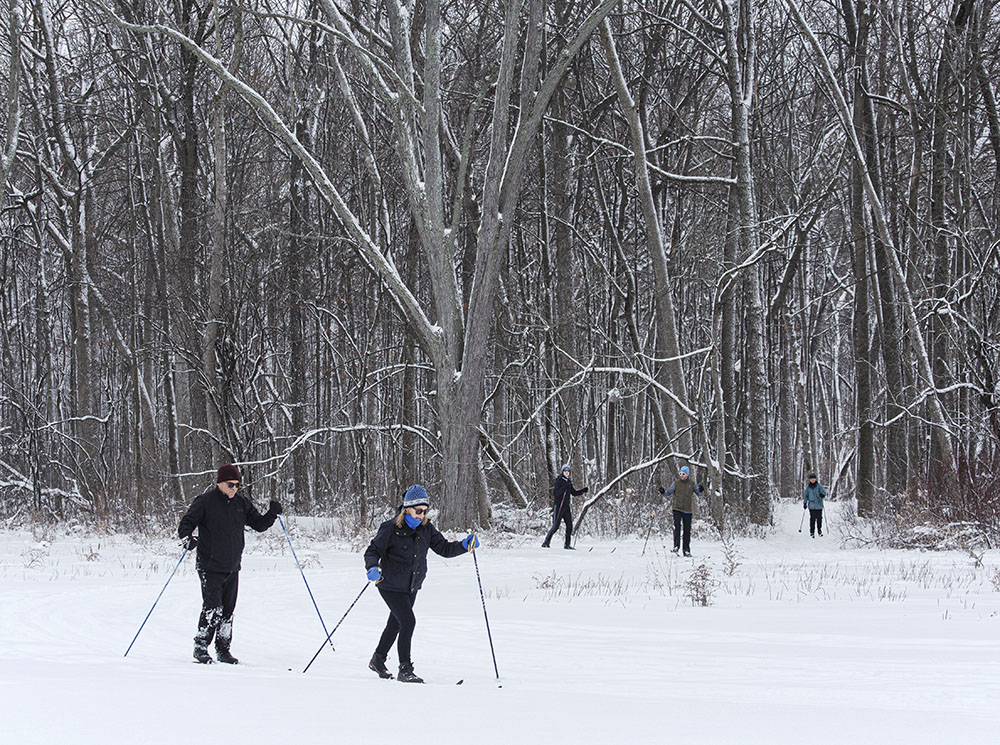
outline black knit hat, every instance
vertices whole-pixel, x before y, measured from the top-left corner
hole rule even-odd
[[[219,467],[217,473],[217,483],[221,483],[229,481],[235,481],[239,482],[241,479],[239,471],[237,467],[231,464],[226,464]]]

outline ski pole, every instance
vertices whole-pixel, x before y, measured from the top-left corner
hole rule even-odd
[[[651,520],[649,528],[647,532],[642,551],[641,556],[644,556],[647,544],[649,538],[657,517],[659,513],[655,512],[652,520]]]
[[[312,592],[304,574],[303,570],[292,545],[287,529],[280,515],[278,515],[278,519],[284,533],[293,557],[305,584],[308,593],[321,622],[324,632],[328,634],[328,642],[330,636]],[[330,641],[331,648],[333,648],[332,641]]]
[[[800,522],[800,526],[798,532],[802,532],[806,511],[804,508]]]
[[[154,602],[149,612],[140,626],[136,634],[125,653],[122,657],[127,657],[128,654],[145,625],[163,594],[173,577],[189,550],[186,546],[181,557],[167,581]]]
[[[312,658],[303,670],[303,673],[307,672],[309,668],[330,640],[332,636],[358,601],[362,595],[371,583],[367,581],[364,587],[338,622],[332,631],[330,631],[326,638]]]
[[[499,681],[499,676],[493,643],[489,625],[488,617],[478,564],[475,550],[472,551],[476,571],[477,581],[479,588],[489,642],[497,681]],[[476,542],[474,538],[473,543]]]

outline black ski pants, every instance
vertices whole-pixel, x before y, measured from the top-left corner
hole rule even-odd
[[[215,639],[215,648],[228,650],[231,644],[232,632],[232,620],[237,600],[238,590],[238,571],[229,573],[204,571],[199,568],[198,572],[201,584],[203,604],[198,624],[198,632],[195,638],[195,645],[204,649]]]
[[[572,527],[573,525],[571,511],[567,503],[560,511],[559,507],[554,507],[553,514],[553,523],[543,542],[543,546],[549,546],[551,539],[558,530],[560,522],[564,523],[566,528],[565,545],[567,547],[571,546]]]
[[[673,510],[673,541],[674,549],[681,548],[681,536],[683,527],[683,551],[685,554],[690,553],[690,539],[692,520],[692,513]]]
[[[376,654],[386,657],[393,643],[397,641],[397,651],[400,665],[411,664],[411,642],[416,623],[413,607],[415,603],[417,592],[411,593],[378,589],[390,612],[387,622],[376,648]]]
[[[817,530],[822,534],[823,509],[813,509],[809,508],[810,518],[810,534],[814,535]]]

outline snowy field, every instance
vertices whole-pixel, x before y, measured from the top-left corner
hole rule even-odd
[[[264,536],[248,535],[232,646],[240,666],[194,665],[190,656],[200,600],[192,556],[186,558],[126,659],[124,652],[181,554],[174,543],[72,532],[0,532],[0,743],[76,745],[130,743],[440,743],[443,738],[466,743],[862,743],[1000,743],[1000,557],[990,551],[981,564],[965,553],[884,552],[841,548],[834,503],[832,535],[815,539],[798,532],[801,508],[783,504],[774,536],[738,542],[735,562],[718,543],[694,542],[694,559],[675,558],[655,533],[643,558],[641,539],[595,543],[582,536],[576,552],[538,547],[539,541],[486,535],[478,559],[501,679],[495,679],[472,556],[446,560],[431,554],[428,580],[418,598],[413,659],[427,686],[379,680],[366,666],[387,613],[375,590],[367,590],[306,675],[301,672],[325,636],[278,524]],[[290,520],[285,520],[328,629],[334,626],[366,583],[359,545],[312,540]],[[694,605],[686,587],[694,569],[703,562],[714,585],[710,606]]]

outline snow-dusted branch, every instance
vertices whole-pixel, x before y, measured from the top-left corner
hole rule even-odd
[[[931,388],[935,388],[933,371],[921,327],[916,316],[915,306],[907,281],[900,264],[897,249],[881,202],[871,177],[871,170],[854,123],[851,109],[836,77],[829,59],[811,27],[804,17],[797,0],[786,0],[787,5],[816,56],[819,67],[827,83],[827,91],[832,95],[837,115],[847,137],[851,153],[858,164],[864,190],[880,240],[885,244],[896,289],[902,300],[900,304],[907,318],[905,329],[917,358],[917,363],[921,376]],[[929,400],[938,426],[947,433],[948,417],[939,397],[935,395]],[[951,451],[950,435],[947,450]]]
[[[430,322],[415,296],[403,281],[391,259],[382,252],[362,226],[321,164],[293,133],[266,99],[255,89],[230,73],[225,64],[181,32],[162,24],[144,25],[130,23],[119,17],[99,0],[90,0],[116,24],[132,33],[161,35],[170,38],[184,46],[237,93],[260,117],[266,127],[282,141],[303,163],[309,172],[319,192],[332,208],[349,234],[355,239],[355,245],[365,260],[387,284],[394,298],[427,351],[433,354],[440,346],[440,329]]]
[[[250,460],[243,460],[233,463],[238,466],[269,466],[270,470],[256,477],[259,479],[277,476],[281,469],[296,450],[313,443],[322,435],[361,432],[389,433],[406,432],[417,435],[431,448],[435,448],[436,444],[430,432],[424,428],[405,425],[387,425],[357,424],[313,428],[300,434],[281,452],[265,458]],[[213,474],[215,470],[205,470],[171,474],[169,478],[201,477]]]

